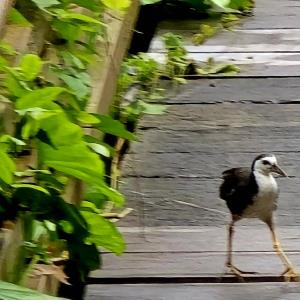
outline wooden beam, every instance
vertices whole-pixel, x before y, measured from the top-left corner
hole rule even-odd
[[[106,17],[108,26],[108,43],[104,55],[104,61],[98,63],[97,67],[92,71],[93,85],[93,90],[89,108],[90,112],[97,113],[106,113],[109,111],[116,88],[117,84],[117,80],[121,64],[128,47],[139,10],[140,4],[138,0],[133,0],[132,4],[124,18],[120,18],[113,13],[108,13]]]
[[[4,32],[5,26],[7,19],[10,7],[12,6],[13,2],[12,0],[1,0],[0,3],[0,34],[1,38]]]

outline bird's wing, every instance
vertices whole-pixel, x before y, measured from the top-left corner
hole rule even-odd
[[[236,191],[237,189],[241,189],[247,187],[249,183],[251,174],[251,169],[247,168],[235,168],[224,171],[222,174],[223,180],[222,186],[221,184],[220,188],[220,198],[224,200],[227,200],[227,198],[232,196]]]
[[[250,168],[235,168],[224,171],[222,174],[223,178],[223,182],[220,187],[219,192],[220,198],[226,201],[228,207],[233,214],[240,214],[253,200],[253,196],[256,191],[256,182],[252,177],[252,173]]]

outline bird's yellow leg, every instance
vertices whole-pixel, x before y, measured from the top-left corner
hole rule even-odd
[[[300,273],[296,272],[294,267],[287,256],[283,250],[280,242],[278,238],[275,230],[273,221],[271,220],[270,220],[266,222],[270,229],[272,237],[273,246],[274,250],[279,257],[286,268],[286,270],[280,275],[284,276],[285,280],[288,281],[300,281]]]
[[[233,274],[239,278],[239,279],[244,280],[243,277],[244,275],[251,274],[256,274],[256,272],[246,272],[239,269],[232,264],[232,246],[234,230],[234,224],[236,220],[234,218],[229,225],[228,230],[227,249],[227,258],[226,263],[227,273],[229,273]]]

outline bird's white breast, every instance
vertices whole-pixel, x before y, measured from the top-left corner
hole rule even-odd
[[[271,216],[277,205],[278,190],[278,186],[274,178],[271,174],[265,175],[259,172],[254,172],[255,177],[258,187],[258,191],[257,195],[253,198],[253,204],[248,207],[245,211],[245,217],[251,218],[255,217],[260,219],[265,220]]]

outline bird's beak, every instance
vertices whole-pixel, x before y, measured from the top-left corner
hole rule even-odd
[[[284,177],[288,177],[287,173],[281,169],[278,165],[273,165],[272,168],[272,172],[276,173]]]

